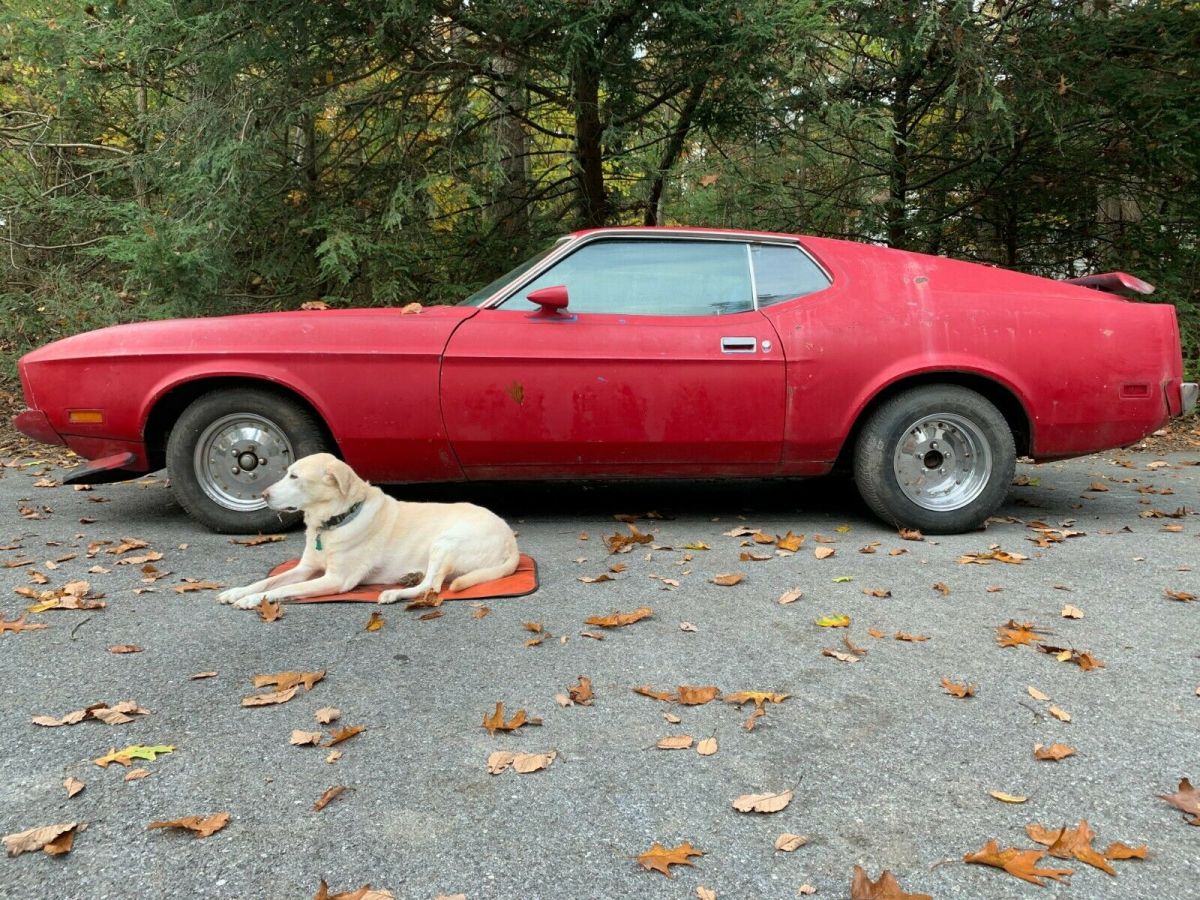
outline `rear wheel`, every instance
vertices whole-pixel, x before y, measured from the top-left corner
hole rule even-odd
[[[312,413],[291,398],[258,387],[215,390],[196,399],[184,411],[172,429],[167,443],[166,462],[175,496],[188,514],[216,532],[249,534],[290,528],[299,521],[299,514],[283,514],[268,508],[260,493],[282,477],[291,463],[304,456],[331,449],[319,423]]]
[[[978,527],[1005,501],[1015,468],[1015,443],[1010,426],[996,407],[979,393],[956,385],[932,385],[912,389],[887,401],[870,415],[862,428],[855,450],[854,464],[855,480],[865,501],[878,516],[891,523],[929,533],[958,533]]]

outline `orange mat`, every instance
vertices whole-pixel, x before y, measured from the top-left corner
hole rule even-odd
[[[536,562],[529,555],[521,554],[518,567],[513,574],[474,586],[458,592],[443,590],[440,594],[441,600],[494,599],[525,596],[536,591],[539,586]],[[380,592],[400,587],[403,585],[365,584],[349,592],[305,598],[295,598],[283,601],[287,603],[304,603],[346,601],[377,602]],[[293,559],[275,567],[269,574],[275,575],[289,570],[299,564],[299,559]]]

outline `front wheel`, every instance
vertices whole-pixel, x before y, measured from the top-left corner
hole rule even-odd
[[[268,508],[260,493],[280,478],[297,458],[331,449],[319,423],[311,413],[294,400],[267,390],[252,388],[217,389],[198,398],[187,407],[172,428],[167,444],[166,461],[175,497],[187,513],[217,533],[251,534],[288,529],[299,521],[299,514],[284,514]]]
[[[859,491],[870,508],[885,521],[933,534],[959,533],[979,527],[1005,501],[1015,469],[1016,452],[1012,431],[1003,415],[989,400],[972,390],[954,385],[932,385],[911,389],[883,403],[865,422],[855,447],[854,472]]]

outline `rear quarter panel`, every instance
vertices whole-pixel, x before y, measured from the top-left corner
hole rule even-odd
[[[842,241],[805,238],[804,245],[827,267],[834,280],[830,289],[766,310],[780,336],[788,362],[787,420],[784,457],[788,470],[801,475],[827,470],[836,459],[857,418],[879,393],[911,376],[942,372],[981,375],[1007,388],[1027,413],[1033,457],[1041,459],[1059,458],[1132,443],[1159,426],[1167,419],[1166,383],[1179,377],[1178,342],[1172,306],[1128,302],[1093,290],[990,267]]]

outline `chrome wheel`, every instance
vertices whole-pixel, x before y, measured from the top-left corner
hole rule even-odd
[[[899,488],[908,499],[918,506],[931,511],[949,511],[965,507],[978,498],[988,484],[994,468],[991,448],[978,425],[964,417],[950,412],[924,416],[907,427],[896,445],[893,460],[893,469]]]
[[[293,447],[282,428],[269,418],[253,413],[233,413],[214,420],[201,433],[196,443],[193,458],[194,470],[198,484],[209,499],[227,509],[246,512],[267,508],[260,492],[283,476],[294,459]]]

